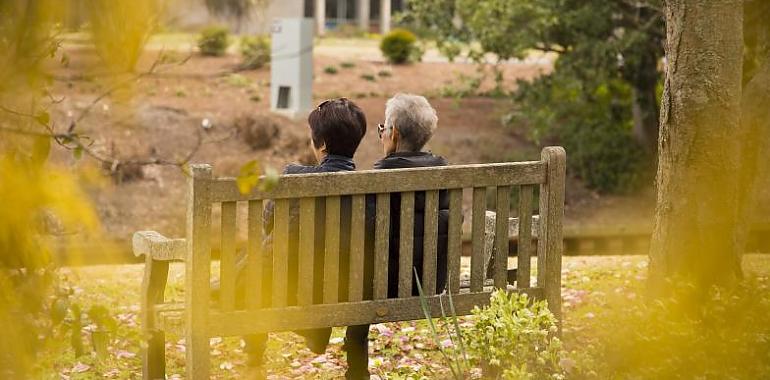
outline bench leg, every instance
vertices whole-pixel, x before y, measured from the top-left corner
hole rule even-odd
[[[143,350],[142,354],[143,368],[143,379],[147,380],[160,379],[165,379],[165,333],[157,328],[154,312],[154,305],[164,301],[164,292],[168,276],[168,271],[169,265],[167,261],[156,261],[148,256],[146,261],[145,272],[142,287],[142,302],[141,306],[142,318],[142,328],[146,346]]]

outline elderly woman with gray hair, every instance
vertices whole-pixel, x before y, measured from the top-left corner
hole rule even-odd
[[[437,128],[438,117],[435,110],[423,96],[408,94],[396,94],[386,102],[385,122],[379,125],[378,134],[385,156],[374,164],[374,169],[415,168],[447,165],[446,159],[423,150]],[[346,373],[346,379],[368,379],[368,335],[369,325],[349,326],[346,332],[345,347],[347,354],[348,369]],[[388,281],[388,298],[398,297],[399,260],[400,212],[401,197],[399,193],[391,194],[389,246]],[[443,191],[439,193],[436,292],[442,292],[446,284],[449,205],[447,193]],[[413,266],[422,281],[424,224],[425,210],[425,192],[416,192],[414,205],[413,258]],[[367,201],[367,213],[366,240],[367,252],[371,253],[375,234],[374,225],[375,202],[372,196]],[[373,271],[373,255],[367,254],[365,262],[365,278],[371,279]],[[367,282],[364,293],[371,298],[371,284]],[[412,290],[412,295],[417,297],[418,291],[415,283]]]

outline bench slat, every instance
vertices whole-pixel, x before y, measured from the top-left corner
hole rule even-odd
[[[248,201],[248,229],[247,252],[246,288],[245,291],[246,305],[249,310],[257,310],[261,305],[262,299],[262,270],[263,266],[262,247],[262,226],[263,201]]]
[[[480,291],[483,285],[483,281],[485,277],[484,268],[484,233],[486,209],[486,187],[474,187],[473,192],[472,221],[472,245],[471,268],[471,291],[476,292]]]
[[[399,251],[399,274],[398,297],[410,297],[412,292],[413,266],[414,204],[415,192],[405,192],[401,194],[400,214]]]
[[[339,288],[339,271],[340,249],[340,231],[341,227],[340,218],[341,201],[339,196],[326,197],[325,240],[324,273],[323,283],[324,285],[323,294],[323,303],[334,303],[338,302]]]
[[[375,243],[374,247],[375,251],[374,266],[374,282],[373,293],[374,299],[382,299],[387,298],[388,284],[388,268],[389,246],[390,205],[390,193],[378,193],[376,196],[376,212],[375,235]]]
[[[449,192],[449,204],[448,257],[448,272],[447,276],[449,288],[452,293],[458,293],[459,289],[461,261],[460,258],[462,251],[462,199],[463,189],[451,189]]]
[[[220,242],[221,246],[220,267],[220,306],[223,311],[230,311],[234,310],[235,304],[235,285],[236,281],[235,254],[235,230],[237,207],[236,202],[223,202],[221,205],[221,235]]]
[[[277,199],[275,203],[273,241],[273,251],[272,292],[272,306],[277,307],[281,307],[286,306],[287,302],[288,269],[289,241],[289,201],[286,199]]]
[[[496,234],[495,245],[496,251],[494,277],[494,283],[496,288],[505,288],[507,284],[507,271],[509,247],[508,222],[510,207],[510,186],[497,186],[496,203]]]
[[[425,192],[424,218],[423,263],[421,279],[424,289],[425,295],[432,295],[436,294],[437,241],[438,237],[438,208],[439,192],[435,190]]]
[[[537,184],[545,182],[545,164],[540,161],[462,165],[440,167],[379,170],[372,170],[353,172],[319,173],[295,175],[282,175],[277,184],[268,191],[256,188],[249,194],[241,194],[234,178],[220,178],[211,181],[211,195],[214,201],[229,201],[259,199],[272,199],[379,193],[394,191],[411,191],[440,190],[450,188],[459,188],[496,186],[502,183],[512,185]]]
[[[315,242],[315,216],[316,214],[314,198],[300,198],[300,205],[299,230],[299,244],[297,300],[299,305],[309,305],[313,303],[314,268]]]
[[[533,190],[534,186],[530,185],[525,185],[520,187],[519,191],[518,208],[519,223],[518,228],[517,255],[517,287],[522,288],[526,288],[530,287],[531,268],[532,230]]]
[[[359,301],[363,299],[364,250],[365,240],[365,195],[353,195],[351,203],[351,234],[348,284],[349,288],[348,293],[348,301]]]
[[[423,319],[425,315],[420,305],[420,297],[410,297],[358,302],[287,307],[276,309],[267,309],[254,312],[240,311],[229,313],[212,313],[210,330],[213,336],[233,336],[256,333],[318,328],[333,326],[344,326]],[[453,301],[457,315],[468,315],[475,306],[481,307],[489,304],[490,293],[480,292],[453,295]],[[445,297],[442,301],[445,307],[449,299],[445,296],[429,296],[427,300],[432,317],[441,317],[439,297]],[[535,299],[542,299],[543,293],[539,287],[519,290],[511,290],[511,292],[524,293]]]

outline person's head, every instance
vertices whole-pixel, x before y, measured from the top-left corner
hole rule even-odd
[[[415,152],[420,151],[431,138],[437,126],[438,118],[435,110],[423,96],[408,94],[397,94],[387,101],[385,112],[385,122],[378,129],[380,140],[383,145],[383,150],[386,155],[398,151]]]
[[[338,98],[324,101],[308,115],[308,122],[310,127],[311,143],[314,153],[319,162],[328,154],[352,158],[358,146],[366,131],[366,119],[362,110],[353,102],[345,98]]]

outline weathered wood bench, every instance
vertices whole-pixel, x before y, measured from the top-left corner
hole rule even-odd
[[[185,336],[186,376],[190,379],[209,379],[209,338],[214,337],[420,319],[424,317],[419,298],[412,296],[412,254],[412,230],[415,192],[425,192],[425,224],[423,282],[427,294],[436,294],[437,223],[439,191],[445,190],[449,197],[448,290],[452,295],[457,315],[468,315],[474,306],[488,304],[492,288],[502,288],[547,300],[550,308],[558,318],[561,314],[560,284],[565,167],[565,153],[561,147],[544,148],[540,161],[423,168],[282,176],[269,192],[256,189],[245,195],[239,192],[234,178],[212,178],[210,165],[192,165],[189,180],[186,239],[169,239],[150,231],[137,232],[133,237],[134,255],[145,255],[146,263],[142,294],[142,325],[147,340],[143,355],[143,375],[144,379],[165,378],[165,332],[177,329]],[[487,191],[492,191],[496,198],[494,230],[496,236],[509,236],[511,190],[518,190],[518,218],[515,224],[518,237],[518,266],[514,288],[506,278],[507,265],[494,265],[490,287],[486,274],[488,254],[495,251],[496,263],[507,262],[509,240],[503,237],[492,240],[493,249],[485,249],[485,235]],[[390,193],[401,193],[398,298],[387,299]],[[299,288],[296,306],[287,306],[288,235],[290,202],[298,200],[300,212],[298,253]],[[239,201],[247,214],[245,307],[239,308],[236,302],[236,228]],[[325,203],[323,236],[323,304],[313,304],[313,259],[318,240],[315,226],[316,202],[320,197]],[[463,189],[472,189],[470,281],[465,288],[460,282]],[[366,194],[376,194],[376,225],[373,278],[363,279]],[[342,281],[338,272],[340,237],[340,197],[351,198],[349,278]],[[165,303],[164,295],[170,262],[177,260],[185,263],[184,304]],[[267,200],[275,200],[273,252],[263,252],[263,208]],[[210,300],[212,248],[220,251],[219,275],[221,286],[217,303]],[[272,269],[271,307],[262,308],[262,270]],[[221,207],[220,247],[212,247],[212,208]],[[539,188],[539,213],[536,247],[532,246],[533,193]],[[530,257],[536,248],[538,259],[537,282],[530,284]],[[364,300],[363,281],[373,281],[373,300]],[[439,316],[439,295],[428,297],[431,313]],[[347,284],[348,300],[339,303],[338,291],[341,284]]]

